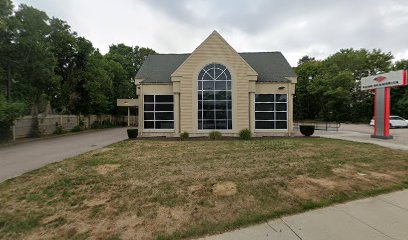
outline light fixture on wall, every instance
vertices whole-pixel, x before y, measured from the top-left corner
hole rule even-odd
[[[281,90],[286,89],[284,88],[286,87],[282,86],[277,89]]]

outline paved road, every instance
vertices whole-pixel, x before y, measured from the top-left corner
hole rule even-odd
[[[96,149],[100,148],[127,138],[126,128],[115,128],[112,129],[94,132],[83,133],[69,136],[63,136],[56,138],[37,140],[29,142],[17,144],[0,148],[0,182],[13,177],[18,176],[26,172],[37,169],[50,163],[56,162]]]
[[[402,191],[376,197],[351,202],[287,217],[285,217],[262,224],[218,235],[202,238],[202,240],[243,240],[247,239],[256,240],[359,240],[408,240],[408,190]]]

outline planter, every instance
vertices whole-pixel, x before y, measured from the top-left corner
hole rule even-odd
[[[128,138],[131,139],[137,138],[138,134],[138,129],[127,129]]]
[[[308,137],[314,134],[315,128],[315,126],[311,125],[301,125],[300,127],[299,125],[300,131],[304,136]]]

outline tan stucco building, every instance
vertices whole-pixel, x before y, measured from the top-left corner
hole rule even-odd
[[[143,64],[136,77],[136,85],[139,104],[139,136],[178,136],[183,132],[187,132],[192,136],[207,136],[209,132],[216,130],[222,132],[224,136],[237,136],[241,129],[250,129],[254,136],[290,136],[293,132],[293,98],[297,77],[287,61],[280,52],[237,53],[223,38],[220,34],[214,31],[201,45],[190,54],[164,54],[150,55]]]

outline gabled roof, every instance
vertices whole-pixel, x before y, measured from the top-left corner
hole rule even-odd
[[[144,79],[143,83],[171,83],[171,74],[187,59],[190,54],[153,54],[155,55],[150,55],[146,58],[138,72],[135,79]]]
[[[288,78],[287,80],[286,77],[298,77],[286,59],[281,52],[255,52],[251,53],[239,53],[244,60],[258,73],[258,77],[257,82],[288,82]]]
[[[296,77],[295,73],[281,52],[253,52],[249,53],[238,53],[258,74],[257,82],[286,82],[290,81],[285,77]],[[171,75],[191,54],[154,54],[147,57],[137,74],[135,79],[144,79],[144,83],[171,83]]]
[[[189,56],[172,74],[171,76],[179,76],[179,72],[183,69],[185,64],[189,64],[187,63],[196,56],[201,54],[206,51],[205,49],[209,50],[213,50],[215,46],[226,55],[233,56],[235,55],[235,61],[241,62],[241,68],[245,68],[248,74],[252,76],[257,76],[258,74],[239,54],[218,32],[215,29]]]

